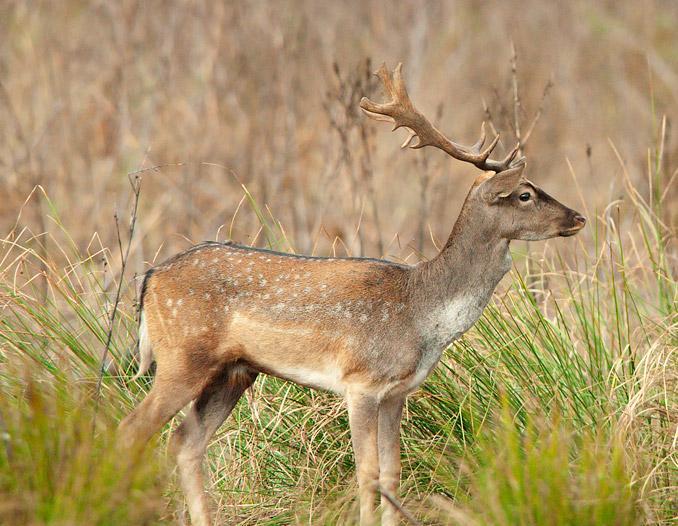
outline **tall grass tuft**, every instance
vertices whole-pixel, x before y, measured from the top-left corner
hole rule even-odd
[[[153,453],[140,457],[118,454],[116,447],[114,430],[119,414],[112,405],[102,404],[95,415],[92,388],[73,375],[65,373],[55,376],[26,359],[19,359],[16,355],[4,360],[0,388],[0,523],[9,526],[42,525],[117,525],[124,524],[145,525],[160,524],[167,506],[163,493],[167,483],[164,468]]]
[[[435,511],[427,514],[438,522],[454,524],[500,526],[525,525],[581,526],[606,525],[629,526],[641,523],[637,507],[638,489],[633,483],[633,472],[629,465],[625,444],[617,437],[611,437],[603,430],[590,429],[575,431],[555,415],[546,420],[529,417],[527,426],[523,428],[515,421],[510,407],[506,403],[492,434],[488,433],[479,439],[474,455],[469,455],[459,469],[471,479],[468,494],[454,502],[439,497],[432,499]],[[448,484],[453,485],[457,480],[449,480]]]
[[[116,447],[115,432],[118,420],[135,404],[136,398],[112,373],[120,368],[113,362],[104,378],[100,403],[96,402],[96,386],[113,303],[109,291],[115,283],[108,269],[108,252],[100,248],[82,255],[65,230],[60,228],[50,236],[30,237],[26,231],[13,232],[4,240],[0,271],[0,445],[0,525],[158,524],[167,514],[167,469],[152,450],[143,456],[120,454]],[[128,291],[110,346],[116,363],[123,364],[133,345],[134,313],[130,306],[133,300]],[[41,248],[47,243],[58,249],[45,259]],[[50,206],[53,223],[61,226],[55,208]]]

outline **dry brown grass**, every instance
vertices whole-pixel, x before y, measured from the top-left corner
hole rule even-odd
[[[107,247],[116,239],[112,213],[125,207],[129,194],[126,173],[155,165],[168,165],[146,176],[134,270],[141,271],[146,261],[162,258],[196,240],[227,236],[245,185],[280,220],[297,250],[408,257],[414,248],[433,255],[432,239],[444,240],[471,179],[472,169],[451,161],[439,152],[399,152],[396,138],[370,124],[364,144],[357,128],[348,126],[347,143],[352,155],[347,162],[337,128],[330,125],[330,115],[346,129],[332,65],[336,62],[344,78],[363,67],[366,57],[391,64],[403,60],[414,101],[431,116],[442,102],[441,127],[466,143],[476,136],[486,100],[496,126],[503,133],[502,148],[513,144],[511,107],[510,41],[516,42],[524,119],[536,110],[549,77],[555,83],[528,149],[529,176],[566,202],[596,214],[621,193],[622,178],[611,144],[615,145],[634,174],[646,174],[647,145],[655,143],[661,116],[675,117],[678,106],[678,6],[673,2],[402,2],[390,9],[377,2],[104,2],[4,3],[0,10],[0,200],[0,228],[6,233],[15,224],[17,212],[35,184],[42,185],[61,213],[65,225],[80,247],[86,247],[95,231]],[[37,197],[26,206],[19,223],[36,233],[54,228],[46,217],[45,202]],[[231,236],[251,242],[260,225],[250,207],[242,206]],[[678,140],[670,128],[663,163],[673,168]],[[422,172],[431,174],[425,197],[421,197]],[[649,194],[649,181],[635,179],[634,183]],[[675,221],[675,207],[666,206],[668,222]],[[675,184],[664,199],[675,202]],[[423,202],[426,228],[419,228]],[[369,172],[363,169],[369,153]]]

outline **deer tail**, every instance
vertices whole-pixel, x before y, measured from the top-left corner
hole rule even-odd
[[[135,376],[131,379],[134,381],[138,379],[147,372],[151,365],[153,358],[152,349],[144,313],[142,309],[140,316],[138,344],[139,354],[139,369]]]

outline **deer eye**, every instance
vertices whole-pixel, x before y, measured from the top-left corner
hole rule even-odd
[[[525,193],[520,194],[519,199],[524,202],[530,201],[531,195],[529,192],[523,192]]]

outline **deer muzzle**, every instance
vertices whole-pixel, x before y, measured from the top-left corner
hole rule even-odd
[[[580,231],[584,227],[586,223],[586,218],[582,215],[577,212],[573,211],[570,222],[570,224],[568,227],[561,231],[559,235],[562,237],[568,237],[574,235]]]

